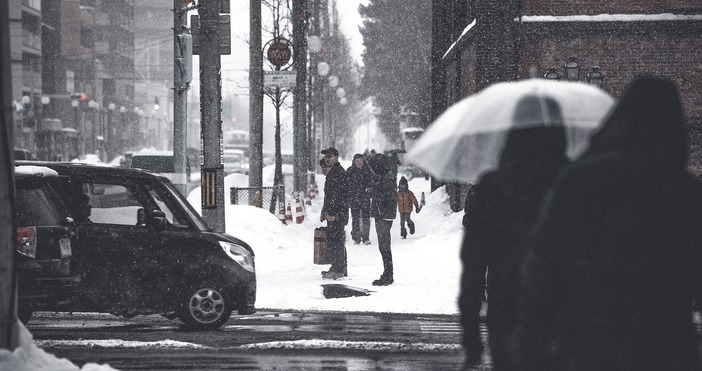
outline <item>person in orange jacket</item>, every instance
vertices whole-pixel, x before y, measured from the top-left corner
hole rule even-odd
[[[414,234],[415,230],[415,225],[410,216],[414,206],[414,208],[418,214],[421,209],[413,192],[408,189],[408,180],[404,177],[400,178],[397,195],[398,201],[398,210],[400,214],[401,237],[405,239],[407,235],[407,231],[404,227],[406,222],[410,232],[410,234]]]

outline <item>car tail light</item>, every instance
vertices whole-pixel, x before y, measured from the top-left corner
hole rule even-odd
[[[37,234],[36,227],[22,227],[17,229],[17,243],[16,248],[19,253],[28,257],[32,258],[36,258]]]

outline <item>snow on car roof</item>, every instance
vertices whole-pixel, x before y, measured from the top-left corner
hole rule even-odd
[[[54,170],[47,167],[39,166],[24,165],[22,166],[15,166],[15,174],[35,176],[46,177],[54,176],[58,176],[58,172]]]

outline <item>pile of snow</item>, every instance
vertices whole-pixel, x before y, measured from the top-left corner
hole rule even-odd
[[[463,232],[461,221],[463,214],[450,211],[448,196],[443,187],[430,194],[430,182],[422,178],[410,179],[409,186],[419,200],[425,192],[426,205],[419,214],[413,213],[411,218],[416,224],[416,234],[400,239],[399,214],[391,229],[395,284],[384,287],[371,286],[371,282],[379,277],[383,270],[372,218],[370,234],[371,245],[354,245],[350,237],[351,221],[346,227],[346,242],[349,276],[335,281],[323,280],[320,273],[330,265],[313,265],[313,241],[314,229],[326,225],[319,220],[323,199],[324,176],[317,174],[316,179],[321,194],[306,207],[306,216],[303,223],[284,225],[268,211],[251,206],[230,204],[229,187],[248,187],[248,177],[240,174],[225,176],[225,231],[247,242],[256,253],[257,287],[256,307],[260,309],[412,313],[457,314],[460,271],[459,251]],[[321,284],[339,283],[373,290],[370,296],[333,299],[325,299]],[[189,202],[200,212],[200,189],[196,188],[188,196]]]
[[[114,369],[108,365],[100,365],[93,363],[87,363],[81,368],[64,358],[59,358],[46,352],[33,344],[33,338],[31,333],[18,320],[19,334],[19,346],[12,352],[0,348],[0,370],[25,371],[114,371]]]

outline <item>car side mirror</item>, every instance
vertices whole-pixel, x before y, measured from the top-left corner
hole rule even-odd
[[[160,210],[153,210],[151,213],[151,223],[148,224],[152,225],[156,230],[160,231],[165,229],[167,224],[167,220],[164,212]]]
[[[97,187],[93,186],[92,188],[91,186],[90,193],[93,195],[103,195],[105,192],[105,188],[103,187]]]

